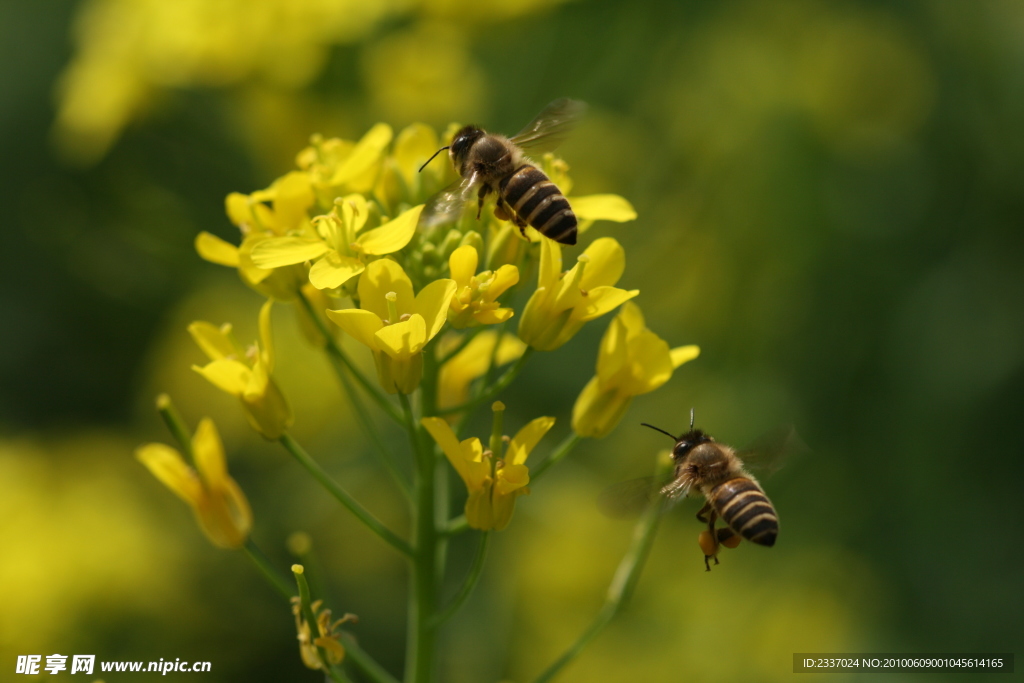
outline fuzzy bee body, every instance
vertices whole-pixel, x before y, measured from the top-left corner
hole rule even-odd
[[[488,133],[476,126],[465,126],[456,133],[447,149],[460,178],[454,185],[432,198],[424,212],[423,223],[429,225],[450,220],[459,212],[474,188],[478,188],[478,219],[485,199],[491,193],[496,194],[495,216],[502,220],[510,220],[523,231],[528,224],[545,236],[563,244],[572,245],[576,244],[578,220],[569,202],[551,179],[527,159],[524,149],[553,149],[565,136],[582,114],[586,106],[577,101],[564,99],[552,103],[518,135],[512,138]]]
[[[576,243],[578,221],[568,201],[553,182],[540,170],[529,164],[524,164],[498,182],[498,194],[504,206],[511,208],[513,221],[522,228],[527,223],[546,236],[560,243],[572,245]]]
[[[711,488],[707,493],[708,500],[719,517],[735,532],[748,541],[769,547],[773,546],[778,534],[778,517],[772,504],[756,482],[749,478],[741,476],[726,481]]]

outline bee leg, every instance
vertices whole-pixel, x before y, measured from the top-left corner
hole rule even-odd
[[[699,543],[705,555],[705,561],[706,571],[710,571],[710,565],[709,560],[714,559],[715,565],[720,564],[717,557],[719,546],[719,540],[715,525],[717,518],[717,514],[708,501],[700,510],[697,514],[697,519],[702,522],[707,524],[708,529],[700,534]]]
[[[479,189],[478,194],[478,210],[476,218],[480,220],[481,215],[484,202],[485,199],[489,193],[491,188],[487,184],[482,184]]]
[[[507,221],[511,219],[511,215],[503,199],[499,196],[496,203],[494,213],[495,217],[501,220]]]

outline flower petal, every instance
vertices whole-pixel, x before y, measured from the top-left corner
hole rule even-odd
[[[203,496],[202,486],[195,471],[187,465],[178,451],[164,444],[158,443],[151,443],[139,447],[135,452],[136,458],[162,483],[176,495],[192,507],[196,507]]]
[[[366,270],[364,264],[357,258],[341,255],[334,250],[328,252],[313,265],[309,272],[309,282],[318,289],[333,289],[339,287],[352,278]]]
[[[602,438],[610,433],[623,417],[633,399],[614,388],[602,390],[598,378],[594,376],[581,392],[574,405],[572,415],[572,429],[580,436],[590,438]]]
[[[626,374],[622,377],[619,389],[624,395],[635,396],[650,392],[661,386],[671,378],[673,368],[668,344],[652,331],[646,329],[628,342],[630,363]]]
[[[506,456],[506,461],[513,464],[522,465],[529,454],[540,440],[555,423],[555,417],[541,417],[533,420],[518,431],[511,441]]]
[[[264,365],[268,374],[273,372],[275,355],[273,345],[271,319],[271,312],[273,301],[268,299],[261,308],[258,318],[258,323],[260,338],[260,355]]]
[[[353,191],[370,190],[376,177],[376,166],[380,161],[385,149],[391,141],[393,133],[391,128],[387,124],[379,123],[370,129],[356,145],[348,156],[339,166],[331,179],[331,185],[349,185]]]
[[[203,418],[198,425],[192,439],[192,451],[197,470],[208,488],[220,488],[228,477],[224,448],[214,423],[210,418]]]
[[[476,274],[479,258],[476,248],[473,245],[467,244],[456,249],[449,258],[449,269],[451,277],[459,287],[468,286],[472,277]]]
[[[525,465],[519,464],[506,464],[498,473],[497,479],[494,486],[495,493],[500,496],[506,496],[513,492],[526,486],[529,482],[529,470]]]
[[[358,283],[358,290],[361,308],[373,312],[382,320],[389,320],[388,302],[385,297],[389,292],[395,292],[397,296],[396,306],[398,314],[413,313],[414,295],[411,281],[399,264],[389,259],[379,259],[368,264]]]
[[[483,451],[479,439],[473,438],[460,443],[451,428],[445,420],[435,417],[422,418],[421,423],[428,431],[471,492],[480,488],[487,469],[487,464],[473,458]]]
[[[238,247],[210,233],[203,231],[196,236],[194,243],[195,248],[200,257],[209,262],[230,267],[239,267],[239,252]]]
[[[252,248],[251,257],[253,263],[258,267],[264,269],[271,269],[304,262],[319,257],[328,251],[328,245],[322,240],[287,236],[268,238],[258,243]]]
[[[408,187],[415,187],[419,168],[439,147],[437,135],[432,128],[420,123],[414,123],[402,130],[396,138],[393,151],[393,157]]]
[[[425,286],[416,297],[412,309],[424,319],[426,326],[426,340],[432,339],[440,330],[446,320],[451,299],[457,288],[456,281],[449,279],[439,279]]]
[[[561,249],[560,245],[553,240],[541,240],[541,251],[538,281],[538,288],[545,287],[550,291],[557,282],[562,268],[562,264]]]
[[[584,252],[589,259],[579,284],[582,289],[588,291],[596,287],[604,285],[613,285],[617,283],[625,269],[625,255],[624,250],[616,240],[605,236],[594,241]]]
[[[252,370],[246,365],[236,360],[226,359],[215,360],[203,367],[193,365],[192,369],[197,372],[221,390],[231,395],[239,397],[243,396],[251,380]]]
[[[242,355],[242,351],[235,346],[230,336],[230,324],[220,328],[206,321],[197,321],[190,324],[187,329],[195,342],[211,360],[218,360],[223,358],[238,357]]]
[[[418,314],[413,314],[409,319],[398,323],[382,327],[375,334],[379,348],[393,358],[399,359],[406,358],[421,351],[427,340],[425,323],[423,317]]]
[[[623,222],[635,220],[637,216],[635,209],[627,200],[620,196],[612,194],[601,194],[571,198],[571,205],[574,212],[580,220],[608,220],[616,222]]]
[[[580,301],[574,317],[583,321],[590,321],[607,313],[623,303],[639,295],[639,290],[625,290],[608,286],[601,286],[590,290],[587,297]]]
[[[413,237],[424,205],[420,205],[404,212],[395,218],[359,236],[357,242],[361,251],[366,254],[373,255],[382,255],[394,253],[405,247]]]
[[[688,345],[671,349],[670,354],[673,368],[676,368],[685,363],[698,357],[700,353],[700,348],[696,345]]]
[[[286,231],[295,229],[308,220],[307,209],[313,204],[315,199],[309,175],[305,172],[293,171],[277,179],[271,187],[274,196],[273,207],[279,230]]]
[[[379,350],[375,334],[379,330],[384,327],[382,320],[373,312],[359,309],[343,309],[339,310],[326,310],[327,316],[345,332],[372,350]]]
[[[519,279],[519,272],[517,266],[506,264],[498,268],[493,277],[483,298],[486,301],[494,301],[511,287],[518,283]]]

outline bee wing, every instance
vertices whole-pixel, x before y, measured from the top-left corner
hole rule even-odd
[[[616,483],[601,492],[598,497],[597,504],[602,513],[614,519],[623,519],[637,517],[658,500],[664,498],[668,498],[669,504],[664,506],[662,512],[666,511],[685,497],[689,490],[688,485],[685,490],[670,489],[676,481],[671,476],[658,478],[651,476],[647,476]]]
[[[810,450],[792,425],[786,425],[775,429],[761,436],[742,450],[737,451],[737,454],[751,471],[759,475],[767,477],[775,473],[792,458],[806,453]]]
[[[528,152],[541,153],[552,151],[566,138],[586,111],[587,106],[583,101],[561,98],[550,103],[522,130],[515,136],[511,138],[511,142]]]
[[[453,183],[433,196],[428,200],[419,220],[419,227],[428,228],[440,224],[457,221],[460,216],[462,209],[477,185],[477,174],[474,173]]]

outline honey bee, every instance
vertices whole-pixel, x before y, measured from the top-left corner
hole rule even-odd
[[[706,570],[710,571],[710,560],[719,565],[718,554],[721,545],[734,549],[743,538],[755,544],[772,547],[777,539],[779,526],[778,514],[758,482],[747,470],[736,450],[718,442],[711,436],[693,426],[693,414],[691,410],[690,430],[679,437],[647,423],[643,425],[671,437],[676,442],[672,452],[674,468],[670,480],[658,482],[650,477],[624,482],[605,491],[600,502],[606,513],[616,517],[635,513],[653,497],[661,496],[675,502],[697,490],[706,502],[697,514],[697,519],[708,526],[697,539],[704,553]],[[765,436],[752,448],[741,452],[778,461],[783,454],[790,454],[806,448],[791,427]],[[716,529],[716,523],[720,518],[727,526]]]
[[[450,144],[440,149],[421,167],[420,172],[442,151],[447,150],[460,179],[433,197],[424,209],[421,225],[430,226],[456,219],[475,188],[478,196],[478,220],[486,197],[493,192],[496,196],[495,216],[501,220],[511,220],[525,236],[525,226],[530,225],[545,236],[565,245],[575,245],[577,238],[577,218],[568,201],[556,185],[528,159],[526,152],[540,153],[553,150],[568,134],[585,111],[586,105],[579,101],[563,98],[551,103],[517,135],[511,138],[487,132],[474,125],[467,125],[456,132]]]

